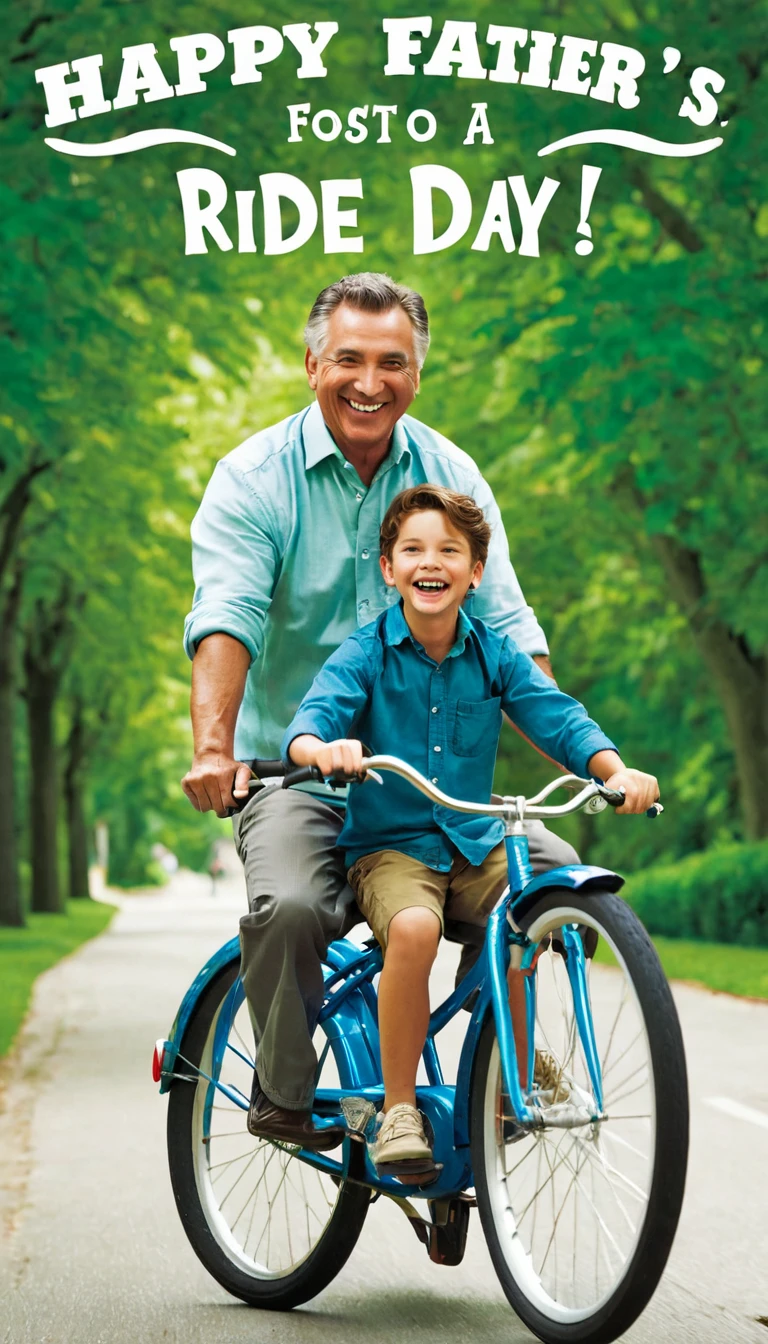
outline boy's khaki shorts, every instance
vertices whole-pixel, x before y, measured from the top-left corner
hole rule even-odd
[[[461,855],[456,856],[449,872],[437,871],[398,851],[385,850],[363,856],[349,869],[348,878],[361,910],[382,948],[386,947],[388,927],[394,916],[404,909],[419,907],[434,911],[443,933],[445,918],[457,923],[482,926],[508,883],[508,871],[504,844],[499,844],[477,868]]]

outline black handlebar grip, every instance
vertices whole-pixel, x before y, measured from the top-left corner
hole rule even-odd
[[[281,758],[272,759],[260,758],[256,758],[245,763],[252,772],[258,779],[282,776],[286,773],[286,768],[285,764]]]
[[[315,766],[299,766],[285,773],[282,785],[282,789],[287,789],[293,785],[311,781],[323,782],[324,777],[319,769]]]

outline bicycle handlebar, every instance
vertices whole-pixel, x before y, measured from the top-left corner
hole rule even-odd
[[[456,811],[488,817],[510,818],[510,814],[521,820],[543,819],[570,815],[583,809],[598,812],[608,805],[618,807],[624,802],[624,790],[613,791],[595,781],[568,774],[552,781],[531,800],[520,796],[506,796],[492,795],[489,803],[483,804],[458,800],[444,793],[406,762],[389,755],[374,755],[365,759],[366,771],[380,783],[384,782],[375,774],[379,770],[386,770],[398,775],[435,803]],[[258,778],[250,783],[255,787],[265,777],[282,777],[282,789],[308,781],[325,782],[322,773],[314,766],[300,766],[288,771],[281,760],[257,760],[247,763]],[[542,805],[544,799],[557,789],[570,784],[582,786],[576,796],[567,803],[557,806]],[[340,786],[357,778],[338,775],[327,781]],[[664,809],[658,801],[645,814],[655,819]]]

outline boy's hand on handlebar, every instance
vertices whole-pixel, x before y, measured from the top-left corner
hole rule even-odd
[[[181,782],[182,789],[193,806],[200,812],[212,810],[221,818],[226,817],[238,801],[248,797],[248,783],[252,773],[249,767],[224,752],[202,752],[195,755],[190,769]]]
[[[659,788],[657,779],[653,776],[637,770],[622,767],[605,780],[605,787],[614,790],[624,789],[625,799],[623,804],[615,809],[618,814],[638,814],[646,812],[659,797]]]
[[[315,763],[325,778],[338,774],[361,778],[365,773],[362,742],[350,739],[340,739],[330,743],[318,745]]]
[[[352,739],[339,739],[326,744],[308,734],[295,739],[290,748],[291,759],[300,765],[315,765],[326,779],[335,775],[343,775],[360,778],[364,777],[365,769],[362,742]]]

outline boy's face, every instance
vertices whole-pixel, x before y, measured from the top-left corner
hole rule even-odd
[[[409,610],[422,615],[439,615],[451,610],[457,612],[471,584],[478,585],[483,573],[483,563],[473,560],[469,540],[452,525],[446,514],[437,510],[427,510],[409,514],[403,519],[390,561],[385,555],[380,558],[382,572],[386,585],[395,587],[403,599],[407,618]]]

